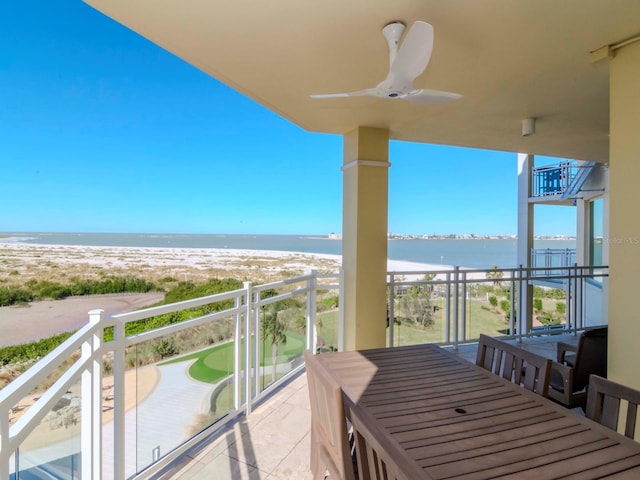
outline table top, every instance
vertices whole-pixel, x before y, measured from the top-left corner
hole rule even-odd
[[[369,421],[376,422],[376,430],[390,437],[406,450],[429,477],[435,479],[470,479],[509,478],[542,480],[559,478],[592,479],[599,478],[640,479],[640,444],[478,367],[435,345],[424,345],[324,354],[317,357],[343,388],[346,407],[366,410]]]

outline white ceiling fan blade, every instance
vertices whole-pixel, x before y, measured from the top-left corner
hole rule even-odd
[[[444,103],[462,98],[464,95],[449,92],[426,89],[419,89],[411,92],[402,98],[412,103],[422,105],[430,105]]]
[[[432,53],[434,38],[433,28],[430,24],[420,21],[416,21],[406,35],[404,40],[401,44],[393,64],[391,65],[388,78],[393,77],[395,81],[407,84],[407,88],[411,88],[414,79],[420,75],[425,69],[430,59]]]
[[[375,88],[368,89],[357,91],[344,93],[322,94],[318,94],[310,95],[310,98],[322,99],[323,98],[339,98],[357,96],[365,96],[369,95],[378,96]]]

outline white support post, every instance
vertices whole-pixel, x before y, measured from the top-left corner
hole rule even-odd
[[[89,367],[81,375],[81,462],[82,478],[91,479],[100,479],[102,472],[102,408],[101,383],[102,385],[101,362],[102,329],[97,329],[90,339],[82,345],[82,360],[89,363]],[[98,309],[89,311],[89,325],[99,325],[103,310]]]
[[[260,349],[262,342],[260,323],[260,296],[259,292],[253,292],[254,301],[252,310],[253,310],[254,327],[253,342],[253,368],[251,369],[253,373],[253,394],[257,397],[261,391],[260,384],[262,373],[260,362]]]
[[[317,340],[315,324],[316,326],[316,307],[317,285],[317,270],[312,269],[309,274],[307,300],[306,329],[306,346],[314,355],[316,351],[316,338]]]
[[[11,457],[11,453],[8,449],[9,443],[9,419],[8,415],[0,415],[0,478],[9,478],[9,466]]]
[[[462,312],[461,319],[461,325],[462,341],[467,341],[467,330],[466,326],[467,320],[466,316],[467,302],[467,281],[466,272],[462,272],[461,302],[461,307]]]
[[[344,312],[345,290],[344,285],[345,277],[343,268],[340,268],[339,273],[339,298],[338,321],[338,343],[337,347],[340,352],[344,351],[345,347],[345,316]]]
[[[517,247],[517,263],[522,267],[531,268],[531,254],[534,244],[534,204],[529,202],[532,186],[532,173],[534,161],[534,155],[519,153],[517,157],[518,188]],[[532,306],[533,286],[528,282],[518,289],[520,293],[518,300],[518,311],[524,317],[518,316],[519,334],[523,333],[522,328],[528,332],[532,328],[533,310]]]
[[[459,341],[459,289],[459,267],[454,265],[454,273],[453,314],[453,319],[454,349],[457,350]]]
[[[394,312],[395,290],[395,276],[392,271],[389,275],[389,303],[387,312],[388,332],[388,346],[393,348],[394,344]]]
[[[445,343],[450,343],[451,337],[451,274],[446,272],[445,300]]]
[[[242,316],[240,311],[242,295],[238,294],[234,300],[234,306],[236,310],[234,321],[234,382],[233,386],[234,396],[234,409],[238,411],[242,403],[241,376],[242,357],[241,354],[241,347],[242,343],[241,334],[241,326]]]
[[[126,436],[125,425],[125,397],[126,393],[125,384],[125,349],[126,345],[125,328],[124,322],[118,321],[114,327],[113,367],[114,387],[113,395],[114,399],[114,406],[113,429],[114,440],[113,444],[114,452],[114,463],[113,468],[114,474],[114,478],[125,478],[125,458],[126,454],[125,441]]]
[[[528,283],[528,275],[524,274],[523,266],[521,264],[517,271],[518,280],[517,285],[517,304],[516,301],[516,291],[512,290],[510,294],[510,321],[514,323],[514,312],[516,316],[515,321],[517,328],[517,333],[518,343],[522,343],[523,332],[526,328],[526,321],[524,311],[525,303],[523,297],[523,293],[526,289],[524,282]]]
[[[246,415],[251,414],[251,324],[252,302],[252,282],[244,282],[245,296],[244,327],[244,384],[246,408]]]

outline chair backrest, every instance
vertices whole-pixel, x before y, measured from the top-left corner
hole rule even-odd
[[[312,468],[315,478],[323,478],[325,468],[335,478],[349,480],[354,480],[355,476],[349,444],[343,400],[342,391],[339,385],[311,352],[307,349],[304,353],[311,410],[311,448]]]
[[[359,405],[355,405],[350,411],[350,416],[353,427],[353,433],[355,441],[359,474],[359,478],[367,480],[417,480],[430,478],[409,455],[388,433],[381,429],[374,419],[363,409]]]
[[[603,377],[607,377],[607,351],[608,329],[607,327],[588,329],[580,335],[573,370],[573,392],[582,390],[589,385],[589,378],[592,374]]]
[[[548,396],[549,383],[552,361],[549,359],[486,335],[482,334],[480,336],[476,360],[476,364],[516,384],[521,385],[526,389],[546,397]]]
[[[589,384],[586,410],[585,414],[589,418],[609,428],[617,431],[621,404],[621,400],[624,400],[628,403],[624,435],[630,438],[634,438],[635,434],[638,405],[640,404],[640,391],[631,388],[601,377],[596,375],[591,375]]]

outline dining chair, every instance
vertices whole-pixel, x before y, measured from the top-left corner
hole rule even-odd
[[[356,476],[351,451],[343,402],[342,391],[339,385],[309,350],[305,350],[304,356],[311,410],[311,458],[310,465],[314,480],[324,479],[328,471],[331,479],[344,480],[355,480]]]
[[[480,334],[476,361],[477,365],[516,384],[521,385],[526,389],[547,398],[549,388],[549,383],[552,360],[486,335]]]
[[[376,425],[378,425],[365,410],[356,405],[349,409],[353,430],[360,478],[364,480],[426,480],[430,478],[397,442],[385,432]]]
[[[609,428],[617,431],[621,404],[623,400],[627,402],[627,410],[625,423],[624,436],[634,439],[636,431],[636,421],[638,406],[640,403],[640,391],[634,389],[629,387],[595,375],[590,376],[585,416]]]
[[[587,391],[590,375],[596,375],[607,378],[607,354],[608,332],[607,327],[599,327],[586,330],[579,335],[577,344],[573,345],[558,341],[557,348],[557,361],[552,363],[552,369],[550,379],[549,398],[569,408],[580,407],[584,409],[587,401]]]

